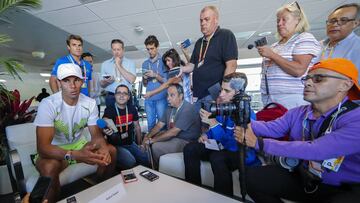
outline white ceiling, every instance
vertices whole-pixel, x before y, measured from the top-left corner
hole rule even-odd
[[[259,38],[258,34],[267,31],[276,32],[276,23],[275,14],[278,7],[291,1],[287,0],[154,0],[43,0],[42,8],[38,10],[30,10],[27,14],[16,11],[7,13],[6,17],[15,23],[5,26],[0,23],[1,33],[5,32],[14,38],[14,42],[10,43],[8,48],[0,48],[2,55],[9,55],[24,61],[28,72],[36,73],[50,70],[54,61],[59,57],[66,54],[65,39],[70,33],[80,35],[85,39],[84,51],[91,51],[95,56],[96,68],[98,69],[100,63],[111,56],[110,47],[110,41],[115,38],[122,39],[127,47],[133,51],[127,51],[126,56],[134,60],[138,69],[143,61],[147,57],[143,43],[146,37],[151,34],[156,35],[160,41],[161,53],[173,46],[178,49],[176,43],[189,37],[193,42],[201,36],[199,21],[200,10],[207,5],[216,5],[220,11],[220,26],[232,30],[237,37],[240,59],[258,57],[256,50],[248,50],[246,46]],[[345,3],[360,2],[359,0],[297,0],[309,19],[312,28],[310,32],[319,40],[325,38],[325,21],[329,12],[338,6]],[[33,94],[29,92],[39,92],[44,85],[43,79],[38,79],[42,81],[37,87],[31,82],[24,86],[26,94]],[[28,54],[35,50],[42,50],[46,52],[46,63],[41,63],[40,59],[34,59]],[[141,26],[145,30],[139,34],[133,29],[137,26]],[[274,42],[276,38],[272,35],[267,37],[270,43]],[[24,84],[29,80],[33,80],[36,78],[24,76]],[[8,81],[11,88],[13,83]]]
[[[41,10],[31,11],[32,14],[45,21],[70,33],[79,34],[90,43],[108,51],[110,50],[109,42],[115,38],[119,38],[123,40],[127,46],[142,46],[145,38],[152,33],[157,36],[160,42],[167,44],[166,49],[176,45],[176,42],[189,38],[195,40],[201,36],[199,28],[199,12],[206,5],[214,5],[218,7],[220,11],[220,22],[221,27],[228,28],[241,35],[242,32],[255,32],[254,35],[249,35],[238,38],[238,43],[239,49],[247,48],[245,47],[257,38],[257,34],[266,31],[276,32],[275,19],[275,11],[282,5],[289,2],[285,0],[218,0],[214,1],[198,0],[102,0],[66,0],[56,1],[56,5],[53,0],[43,0],[43,6]],[[329,12],[339,5],[348,2],[354,2],[354,0],[297,0],[305,12],[313,28],[314,33],[317,38],[321,39],[325,36],[324,27],[324,23]],[[130,54],[133,59],[147,57],[142,49]],[[240,51],[239,58],[247,58],[253,56],[255,52],[244,53]],[[137,26],[141,26],[144,30],[142,33],[138,33],[133,29]]]

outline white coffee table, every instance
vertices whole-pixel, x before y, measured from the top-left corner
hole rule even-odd
[[[239,203],[239,201],[208,190],[186,182],[161,173],[142,166],[138,166],[133,169],[138,179],[138,181],[125,184],[124,185],[126,193],[119,202],[124,203],[139,203],[143,202],[150,203],[186,203],[193,202],[200,203],[204,202],[209,203]],[[124,183],[120,174],[115,177],[75,194],[76,199],[78,203],[89,202],[101,194],[110,189],[117,184]],[[159,179],[151,182],[139,175],[139,173],[147,169],[159,175]],[[66,199],[65,199],[59,202],[66,203]]]

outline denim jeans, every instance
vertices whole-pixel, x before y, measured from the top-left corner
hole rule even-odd
[[[154,127],[156,123],[164,114],[167,108],[168,104],[166,99],[161,99],[159,100],[145,100],[145,107],[147,118],[148,130],[150,133],[150,130]]]
[[[150,164],[148,154],[146,151],[142,151],[140,147],[134,142],[132,144],[128,145],[116,146],[117,150],[117,163],[121,169],[127,169],[132,168],[138,164],[145,165],[143,166],[150,167]]]

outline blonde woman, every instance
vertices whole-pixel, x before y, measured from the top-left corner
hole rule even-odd
[[[304,13],[297,2],[296,2],[282,6],[277,12],[277,34],[279,41],[270,46],[261,46],[257,47],[259,54],[263,57],[262,70],[261,91],[263,104],[265,105],[272,102],[277,102],[289,109],[308,103],[303,100],[303,85],[300,79],[303,75],[305,75],[308,69],[314,62],[316,57],[321,49],[320,43],[315,39],[313,35],[307,32],[310,26]]]

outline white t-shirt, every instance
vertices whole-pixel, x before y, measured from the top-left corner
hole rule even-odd
[[[55,127],[55,134],[51,144],[56,145],[60,145],[73,143],[79,140],[81,136],[83,130],[86,126],[90,126],[95,125],[98,118],[98,111],[95,100],[88,97],[82,94],[81,93],[78,102],[76,106],[70,106],[63,101],[61,91],[42,100],[38,108],[37,116],[34,121],[34,125],[41,127]]]

